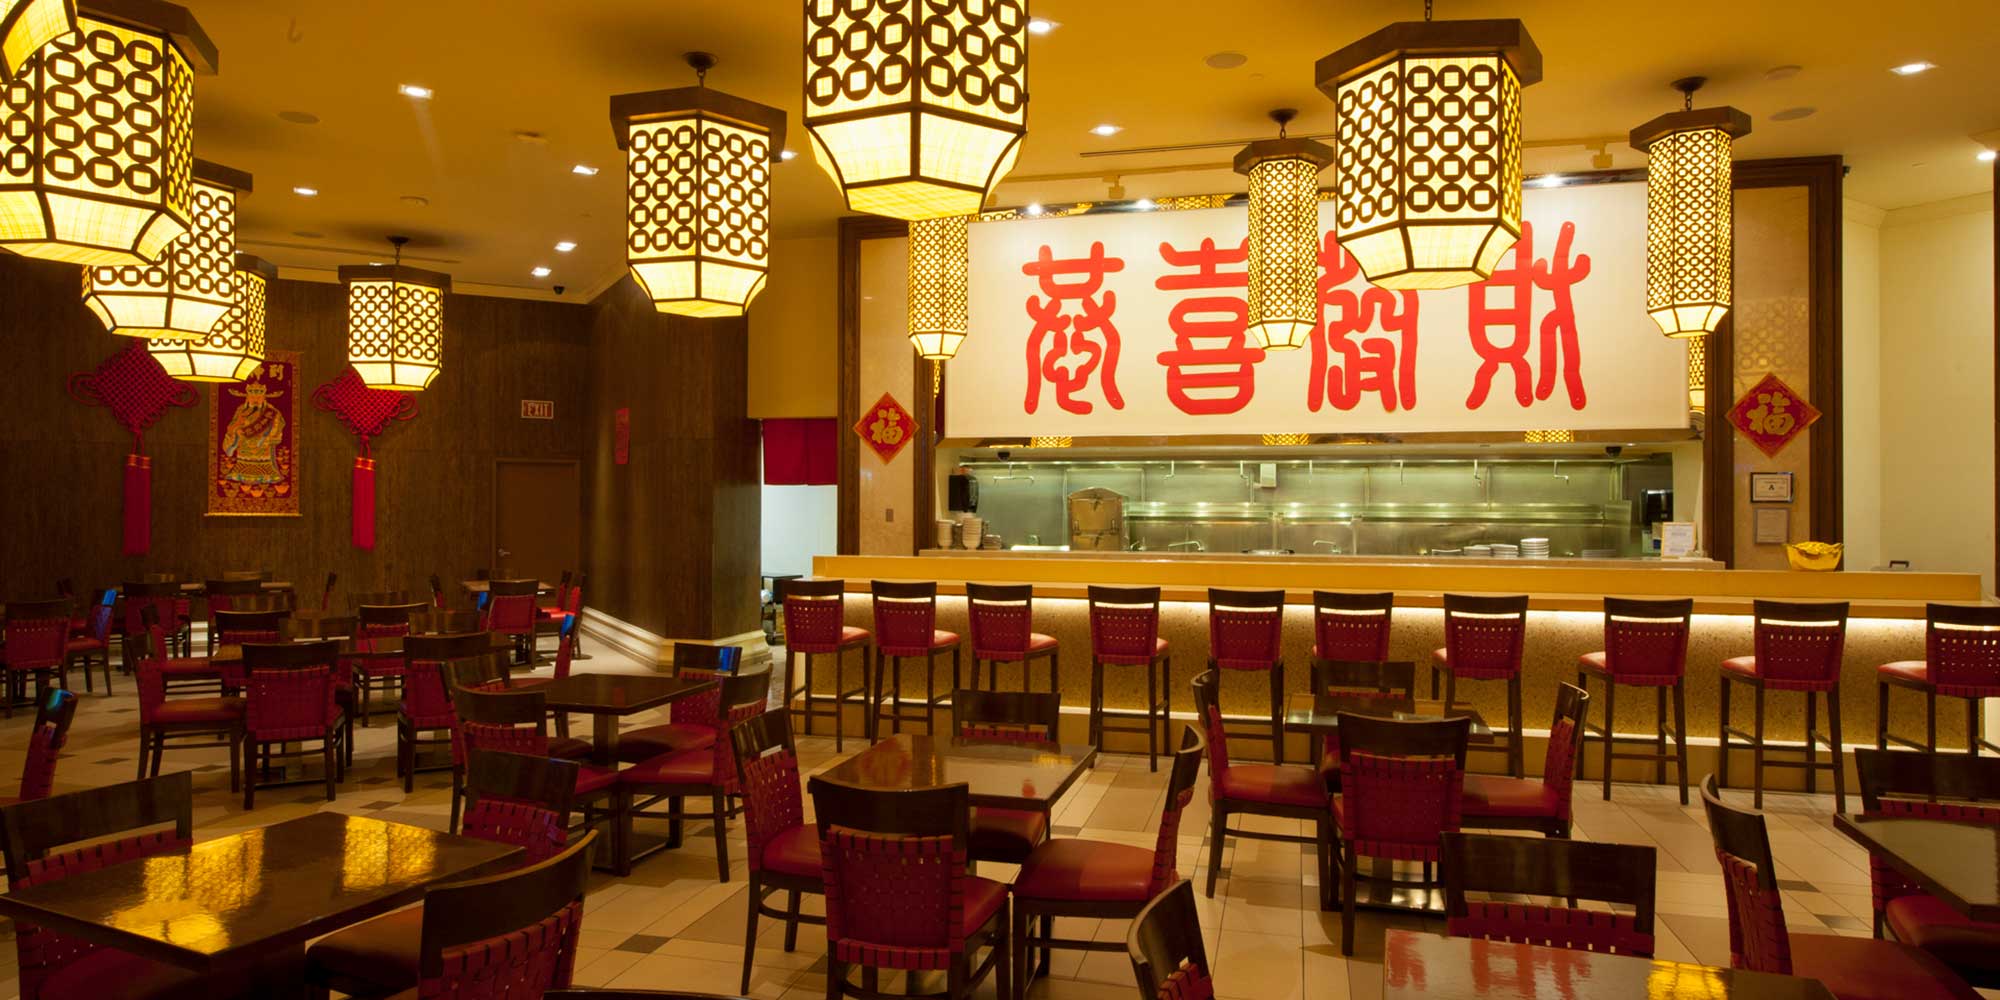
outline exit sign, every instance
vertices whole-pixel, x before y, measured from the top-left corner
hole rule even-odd
[[[521,400],[521,419],[553,420],[555,407],[554,402],[549,400]]]

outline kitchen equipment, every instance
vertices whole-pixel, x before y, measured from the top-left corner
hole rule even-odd
[[[1519,555],[1523,558],[1547,559],[1551,554],[1550,539],[1543,537],[1534,537],[1532,538],[1523,538],[1520,543]]]
[[[1124,516],[1125,496],[1115,491],[1100,487],[1093,487],[1070,493],[1066,501],[1069,527],[1070,549],[1076,551],[1123,551],[1126,547]]]
[[[962,468],[948,476],[947,498],[948,510],[974,512],[978,510],[978,478]]]

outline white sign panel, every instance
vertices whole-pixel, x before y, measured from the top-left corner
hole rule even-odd
[[[1322,323],[1304,349],[1267,353],[1248,346],[1244,331],[1246,209],[1239,207],[975,223],[971,228],[970,334],[950,368],[945,432],[953,438],[1298,433],[1390,433],[1666,428],[1687,424],[1686,346],[1662,336],[1645,311],[1645,186],[1628,183],[1527,191],[1523,238],[1486,283],[1453,289],[1399,293],[1372,287],[1328,234],[1321,252]],[[1331,227],[1332,203],[1321,203],[1321,229]]]

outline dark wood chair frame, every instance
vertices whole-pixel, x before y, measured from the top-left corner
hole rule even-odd
[[[1886,749],[1892,744],[1935,754],[1937,747],[1937,699],[1941,696],[1934,681],[1923,683],[1877,673],[1877,749]],[[1920,693],[1925,697],[1926,735],[1922,743],[1892,734],[1889,723],[1890,694],[1893,687]],[[1927,605],[1926,620],[1927,636],[1942,626],[1959,626],[1992,629],[2000,626],[2000,607],[1955,605],[1932,603]],[[1982,749],[2000,752],[2000,745],[1983,738],[1982,698],[1965,698],[1968,755],[1977,756]]]
[[[1753,808],[1762,809],[1765,767],[1783,767],[1804,770],[1807,793],[1816,793],[1818,772],[1825,769],[1832,773],[1836,798],[1836,812],[1845,812],[1846,786],[1840,708],[1839,669],[1836,665],[1835,684],[1827,692],[1804,692],[1806,742],[1801,748],[1767,748],[1765,738],[1766,681],[1720,671],[1718,746],[1715,779],[1720,787],[1729,787],[1729,757],[1732,736],[1747,744],[1752,753]],[[1753,603],[1754,628],[1766,620],[1789,621],[1837,621],[1844,633],[1850,609],[1847,602],[1804,603],[1758,600]],[[1747,732],[1731,725],[1731,693],[1735,684],[1747,685],[1753,692],[1753,729]],[[1823,697],[1826,703],[1827,732],[1818,730],[1818,700]],[[1768,753],[1801,753],[1801,760],[1768,759]],[[1820,762],[1817,751],[1823,743],[1831,752],[1830,760]]]
[[[1517,665],[1513,676],[1505,680],[1506,689],[1507,719],[1504,726],[1490,726],[1494,735],[1491,742],[1471,747],[1474,751],[1504,753],[1508,775],[1519,779],[1525,775],[1524,739],[1523,678],[1526,668],[1524,651],[1523,661]],[[1447,619],[1454,614],[1518,616],[1521,623],[1523,649],[1526,643],[1527,615],[1529,600],[1525,595],[1493,596],[1474,596],[1447,594],[1442,598]],[[1470,706],[1457,700],[1458,670],[1450,665],[1441,666],[1433,661],[1431,669],[1432,695],[1438,697],[1439,674],[1443,675],[1443,701],[1447,709]],[[1468,682],[1479,683],[1487,679],[1465,678]]]
[[[748,874],[747,917],[743,962],[743,995],[748,996],[760,916],[785,922],[783,950],[789,953],[796,949],[797,929],[800,924],[825,925],[825,918],[799,912],[803,895],[824,895],[824,882],[820,876],[807,878],[752,868]],[[730,730],[740,788],[748,784],[744,763],[781,750],[797,754],[788,713],[767,711],[738,724]],[[787,893],[787,907],[781,911],[766,902],[772,894],[780,891]]]
[[[443,952],[498,937],[532,926],[571,905],[581,905],[588,888],[597,834],[593,830],[549,860],[492,876],[434,886],[424,896],[419,968],[419,983],[440,978],[444,975]],[[560,962],[556,968],[573,967],[573,962]]]
[[[393,595],[362,595],[370,600],[355,605],[355,618],[359,629],[382,626],[410,626],[412,616],[430,609],[428,605],[407,600],[408,593]],[[374,675],[369,673],[369,663],[363,661],[355,665],[354,678],[358,714],[364,727],[371,725],[373,695],[379,689],[385,696],[393,690],[399,697],[404,678],[403,674]],[[393,603],[371,603],[378,596],[399,597],[404,599]]]
[[[1863,815],[1880,815],[1883,797],[1982,804],[1989,808],[2000,807],[2000,757],[1942,754],[1857,747],[1854,752]],[[1882,938],[1885,930],[1880,911],[1875,912],[1873,934]],[[1975,983],[1976,986],[2000,987],[2000,982]]]
[[[613,840],[615,873],[621,876],[629,875],[633,861],[633,821],[640,818],[663,818],[669,820],[668,846],[681,844],[685,820],[710,820],[715,844],[719,882],[729,882],[728,819],[739,812],[738,794],[726,792],[718,774],[707,781],[692,783],[662,783],[639,785],[621,780],[613,786],[619,796],[613,812],[617,829]],[[740,706],[765,703],[773,674],[767,667],[719,677],[720,691],[718,710],[725,723],[732,710]],[[687,813],[683,802],[687,797],[708,798],[711,806],[707,813]],[[666,812],[647,811],[664,800],[668,807]],[[732,727],[718,726],[717,739],[725,738],[723,731]]]
[[[935,733],[938,706],[950,704],[950,692],[962,686],[962,643],[951,646],[951,682],[944,695],[939,694],[936,681],[937,660],[947,650],[933,647],[924,655],[926,688],[921,712],[905,712],[902,694],[902,667],[905,656],[887,656],[889,670],[885,679],[879,616],[872,631],[869,704],[868,735],[871,740],[879,736],[881,722],[889,721],[892,733],[900,734],[903,722],[925,722],[928,733]],[[929,601],[935,613],[937,587],[934,582],[895,582],[871,580],[871,600],[878,612],[882,601],[903,602]],[[885,701],[889,707],[886,713],[881,710]]]
[[[1192,881],[1180,880],[1146,905],[1131,922],[1125,945],[1132,964],[1140,1000],[1160,1000],[1162,987],[1170,976],[1185,964],[1193,966],[1205,978],[1211,974]]]
[[[1588,678],[1597,677],[1604,688],[1604,725],[1592,726],[1582,719],[1577,761],[1581,767],[1584,746],[1591,739],[1602,740],[1602,799],[1610,802],[1614,760],[1652,761],[1655,766],[1654,784],[1666,784],[1666,768],[1671,762],[1677,770],[1681,805],[1689,804],[1689,779],[1686,750],[1685,651],[1684,642],[1682,670],[1672,685],[1655,686],[1656,735],[1615,734],[1616,665],[1607,661],[1608,670],[1579,662],[1577,686],[1589,692]],[[1608,639],[1614,617],[1667,621],[1678,620],[1684,635],[1689,634],[1693,603],[1692,599],[1647,600],[1606,597],[1604,601],[1605,628]],[[1649,752],[1615,750],[1618,744],[1653,746]],[[1670,727],[1667,708],[1671,698],[1673,719]],[[1667,746],[1670,738],[1674,746],[1670,752]],[[1607,642],[1607,657],[1612,652]]]
[[[220,597],[227,598],[228,610],[247,610],[251,609],[237,604],[237,598],[256,598],[265,595],[262,576],[243,577],[233,573],[224,575],[222,579],[205,580],[203,590],[207,629],[204,646],[206,654],[212,656],[217,644],[218,632],[216,614],[218,607],[215,598]]]
[[[36,702],[48,692],[52,677],[57,687],[67,689],[69,685],[67,674],[69,659],[66,649],[58,648],[55,652],[55,660],[51,665],[29,671],[0,664],[0,673],[4,673],[5,689],[0,695],[0,707],[4,707],[5,717],[11,719],[17,703],[29,703],[26,693],[26,674],[32,672],[35,678]],[[62,622],[61,644],[65,646],[69,639],[69,624],[72,619],[72,601],[66,597],[43,600],[6,602],[7,617],[16,621],[43,620]]]
[[[1441,875],[1444,882],[1446,919],[1468,917],[1467,892],[1475,892],[1561,898],[1574,908],[1580,899],[1632,906],[1634,931],[1651,937],[1656,931],[1656,847],[1559,839],[1538,839],[1447,831],[1442,837]]]
[[[1102,748],[1106,733],[1143,734],[1147,739],[1149,771],[1157,771],[1158,759],[1168,741],[1171,716],[1171,685],[1172,659],[1170,651],[1158,652],[1145,665],[1144,707],[1134,709],[1112,709],[1105,706],[1105,665],[1093,644],[1087,742]],[[1157,621],[1161,589],[1157,587],[1113,587],[1092,585],[1086,590],[1092,615],[1098,605],[1150,606]],[[1135,720],[1137,724],[1120,724],[1119,720]]]
[[[239,714],[231,724],[214,722],[140,723],[139,748],[136,779],[159,778],[165,750],[171,747],[178,749],[227,748],[230,754],[230,792],[235,793],[241,788],[241,775],[247,762],[243,749],[243,717]],[[155,607],[141,609],[142,620],[148,630],[159,626]],[[146,631],[136,638],[137,646],[128,645],[128,649],[150,647],[150,638]],[[165,688],[167,694],[174,693],[172,688]],[[152,657],[149,648],[146,657]]]
[[[487,610],[490,615],[492,600],[501,597],[527,596],[536,609],[540,606],[535,602],[540,593],[540,581],[532,578],[522,579],[494,579],[489,581]],[[539,610],[531,612],[534,617],[530,622],[527,631],[513,636],[517,663],[530,664],[538,662],[539,654],[536,644]]]
[[[1225,732],[1231,737],[1271,743],[1272,749],[1272,764],[1285,764],[1284,737],[1285,665],[1281,654],[1267,668],[1270,705],[1268,733],[1225,727]],[[1210,616],[1216,606],[1237,607],[1255,610],[1275,609],[1282,621],[1286,593],[1282,590],[1230,590],[1211,588],[1208,593]],[[1220,678],[1226,673],[1247,673],[1252,671],[1221,670],[1211,648],[1206,661],[1207,670],[1216,675],[1217,691],[1220,692]]]
[[[1580,686],[1559,682],[1551,726],[1565,718],[1573,720],[1571,766],[1580,772],[1582,765],[1581,754],[1584,734],[1583,723],[1587,717],[1590,695]],[[1537,832],[1548,838],[1567,839],[1572,836],[1572,821],[1554,817],[1528,816],[1479,816],[1467,819],[1467,824],[1486,830],[1502,829]],[[1524,778],[1515,780],[1535,780]]]
[[[172,823],[177,839],[192,840],[192,771],[181,771],[162,776],[80,790],[0,807],[0,845],[10,882],[18,882],[28,877],[27,865],[62,847]]]
[[[472,723],[513,727],[533,726],[545,743],[550,736],[545,693],[536,689],[504,690],[477,690],[478,663],[453,664],[456,673],[450,693],[460,725]],[[619,832],[616,821],[618,801],[614,784],[585,795],[577,795],[573,789],[566,799],[565,815],[573,809],[581,811],[581,820],[568,828],[573,832],[594,829],[599,822],[610,821],[614,852]],[[453,774],[453,800],[448,830],[459,832],[464,808],[469,808],[471,779],[470,768],[473,749],[467,744],[466,765]]]
[[[95,652],[80,650],[67,655],[65,667],[76,666],[80,668],[88,692],[95,691],[90,670],[93,660],[102,666],[108,696],[112,695],[111,666],[111,650],[117,634],[116,591],[108,588],[98,594],[98,600],[81,602],[85,613],[81,617],[88,623],[100,607],[105,609],[109,619],[103,649]]]
[[[1221,856],[1227,837],[1313,845],[1322,887],[1330,884],[1335,848],[1330,802],[1316,807],[1305,807],[1231,799],[1215,794],[1210,805],[1209,860],[1205,896],[1212,898],[1221,867]],[[1230,815],[1261,815],[1314,821],[1316,832],[1314,836],[1272,833],[1231,828],[1228,824]],[[1197,719],[1206,733],[1208,708],[1218,705],[1215,688],[1217,671],[1208,670],[1191,680]]]
[[[270,769],[274,760],[296,759],[302,762],[316,753],[321,757],[326,800],[330,802],[336,798],[336,786],[344,777],[346,756],[343,751],[346,731],[344,719],[336,720],[325,735],[304,740],[261,741],[254,739],[248,728],[248,707],[247,702],[243,734],[244,810],[254,809],[254,796],[261,775]],[[242,645],[243,673],[247,684],[254,672],[300,670],[323,666],[329,669],[328,684],[334,684],[334,674],[339,668],[339,643],[333,639],[296,643],[251,643]],[[306,745],[317,740],[320,744],[318,751],[307,749]],[[301,780],[270,783],[276,785],[300,784]]]
[[[410,664],[417,661],[438,661],[441,665],[439,677],[447,702],[460,664],[468,664],[485,680],[505,679],[505,665],[492,662],[503,658],[493,653],[489,636],[482,632],[456,635],[428,636],[411,636],[404,639],[404,660],[407,672]],[[405,794],[414,791],[414,776],[419,771],[456,770],[448,760],[445,764],[420,767],[418,762],[425,749],[449,748],[452,742],[449,728],[419,728],[398,709],[397,773],[404,779]],[[439,732],[446,734],[441,737],[424,735]]]
[[[966,683],[977,686],[980,665],[984,662],[988,672],[986,689],[998,691],[997,674],[999,664],[1018,662],[1022,665],[1024,692],[1032,690],[1032,670],[1035,659],[1047,660],[1051,693],[1060,691],[1059,667],[1060,645],[1045,650],[1024,652],[1020,658],[1010,660],[980,659],[975,645],[972,669]],[[1029,633],[1033,636],[1033,586],[1029,584],[995,584],[966,582],[965,586],[967,605],[968,625],[966,642],[973,643],[971,621],[974,605],[979,603],[1000,604],[1022,603],[1028,622]]]
[[[851,647],[861,653],[861,686],[842,690],[841,682],[847,649],[842,648],[830,653],[796,651],[788,644],[785,654],[785,708],[803,719],[803,730],[806,735],[814,735],[814,720],[822,716],[831,717],[835,725],[836,753],[844,749],[844,726],[842,711],[846,705],[856,703],[863,707],[863,725],[866,732],[872,712],[870,706],[870,647],[865,641]],[[783,582],[780,602],[794,595],[803,599],[832,601],[844,606],[846,582],[838,579],[794,579]],[[814,692],[813,669],[815,658],[829,655],[834,658],[834,692],[830,695],[819,695]],[[815,707],[815,701],[831,701],[831,707]],[[803,663],[801,668],[794,669],[795,658]],[[801,707],[792,707],[795,700],[802,702]]]
[[[1452,758],[1460,772],[1464,772],[1471,720],[1462,717],[1431,720],[1402,720],[1343,712],[1337,714],[1343,775],[1349,773],[1352,757],[1357,752],[1387,756]],[[1393,876],[1362,876],[1359,872],[1359,856],[1352,840],[1342,836],[1337,824],[1329,823],[1330,837],[1337,842],[1339,897],[1343,911],[1342,955],[1352,955],[1358,900],[1357,881],[1365,880],[1398,888],[1429,889],[1439,887],[1429,862],[1425,862],[1418,880],[1400,879]],[[1322,905],[1330,903],[1331,873],[1321,867]]]
[[[1416,679],[1416,664],[1412,661],[1354,661],[1314,658],[1311,665],[1311,690],[1315,695],[1348,692],[1371,692],[1398,696],[1409,701],[1415,701]],[[1337,769],[1325,774],[1327,789],[1330,795],[1339,791],[1339,773]],[[1316,759],[1324,754],[1322,749],[1309,752],[1309,759]]]

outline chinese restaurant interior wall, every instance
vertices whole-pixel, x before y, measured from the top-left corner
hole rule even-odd
[[[838,413],[838,380],[830,375],[837,370],[837,241],[831,237],[773,241],[768,282],[748,312],[749,360],[748,413],[753,419],[832,417]]]
[[[1994,511],[1994,221],[1991,194],[1890,211],[1881,228],[1881,411],[1882,557],[1909,560],[1914,570],[1982,572],[1987,593],[1993,593]]]
[[[1807,187],[1740,188],[1735,195],[1735,302],[1732,312],[1735,382],[1723,407],[1725,428],[1727,408],[1772,373],[1810,401],[1817,395],[1811,376],[1809,196]],[[1775,456],[1768,457],[1739,435],[1733,447],[1735,469],[1733,569],[1784,570],[1789,566],[1783,543],[1759,543],[1753,526],[1762,506],[1751,503],[1748,482],[1752,473],[1792,472],[1794,500],[1789,506],[1789,542],[1811,539],[1811,435],[1819,432],[1817,426],[1794,438]]]
[[[169,410],[145,435],[145,452],[153,458],[152,552],[139,558],[121,555],[121,475],[132,440],[105,409],[76,403],[64,390],[71,373],[90,370],[129,342],[108,333],[80,302],[76,267],[0,254],[0,342],[7,350],[9,418],[0,425],[0,479],[10,486],[0,509],[0,561],[8,600],[52,596],[56,578],[71,577],[79,588],[108,586],[152,572],[174,572],[197,579],[231,570],[267,569],[316,599],[326,571],[338,572],[340,593],[382,589],[424,590],[433,572],[452,585],[493,562],[495,457],[578,458],[584,449],[586,309],[578,305],[461,295],[447,298],[445,370],[419,397],[416,419],[392,424],[370,449],[377,463],[377,547],[369,553],[351,545],[351,469],[358,442],[337,418],[300,398],[295,411],[300,444],[301,514],[296,517],[205,517],[206,427],[212,417],[207,386],[194,408]],[[346,295],[340,284],[279,279],[269,287],[268,326],[272,349],[299,351],[304,394],[332,379],[345,367]],[[518,402],[525,398],[554,400],[555,420],[521,421]]]
[[[1843,482],[1843,555],[1846,568],[1865,570],[1885,565],[1882,549],[1881,278],[1881,210],[1849,200],[1843,204],[1842,251]]]
[[[886,391],[915,416],[916,407],[914,354],[907,336],[907,239],[885,238],[860,241],[859,293],[859,405],[865,413]],[[859,553],[865,555],[903,555],[912,551],[914,502],[915,449],[922,445],[912,442],[891,463],[883,463],[870,447],[858,448],[859,520]],[[976,373],[956,372],[961,377],[976,377]],[[850,428],[837,428],[838,433],[852,433]]]
[[[593,608],[667,639],[706,640],[739,636],[757,629],[761,483],[757,426],[746,411],[749,346],[744,319],[694,319],[660,314],[628,275],[598,297],[588,309],[589,448],[585,459],[586,561],[591,573],[587,601]],[[614,418],[620,408],[629,409],[630,444],[627,464],[614,461]]]

